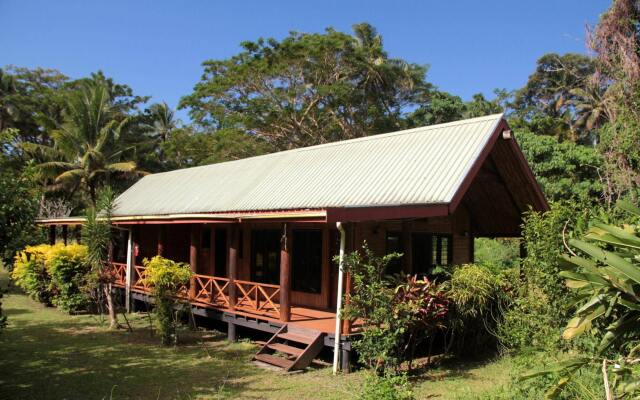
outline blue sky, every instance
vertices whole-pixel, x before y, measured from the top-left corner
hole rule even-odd
[[[409,0],[381,1],[335,1],[227,1],[107,0],[99,1],[77,0],[0,0],[0,66],[11,64],[19,66],[54,68],[75,79],[100,69],[117,81],[131,86],[136,94],[152,96],[152,101],[166,101],[174,108],[182,95],[189,94],[201,75],[203,60],[226,58],[238,52],[240,41],[266,37],[283,38],[289,31],[318,32],[329,26],[350,33],[353,23],[370,22],[382,34],[386,48],[391,56],[430,66],[428,79],[442,89],[466,98],[480,91],[490,96],[494,88],[514,89],[522,86],[533,69],[537,58],[547,52],[586,52],[585,33],[587,24],[596,24],[599,15],[610,5],[610,0],[413,1]],[[185,111],[178,113],[184,119]]]

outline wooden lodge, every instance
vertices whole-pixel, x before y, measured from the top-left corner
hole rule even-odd
[[[237,325],[274,334],[254,358],[289,370],[305,368],[325,346],[340,350],[343,369],[349,369],[350,338],[358,329],[351,321],[336,321],[338,303],[351,292],[349,275],[342,275],[333,258],[341,252],[360,248],[365,241],[377,253],[401,252],[405,255],[389,271],[428,276],[433,267],[473,262],[475,237],[519,237],[522,213],[528,209],[547,210],[547,204],[502,114],[315,146],[229,162],[150,175],[141,179],[118,198],[113,221],[121,233],[111,255],[118,285],[130,301],[153,301],[140,278],[144,276],[143,259],[158,255],[189,264],[195,274],[187,293],[195,314],[227,322],[229,338],[235,341]],[[81,219],[40,220],[55,232],[55,225],[76,225]]]

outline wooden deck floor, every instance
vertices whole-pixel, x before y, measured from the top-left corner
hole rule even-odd
[[[335,328],[336,316],[335,312],[320,310],[299,306],[291,306],[291,320],[288,324],[299,328],[318,331],[329,334],[335,334]],[[191,304],[200,307],[207,308],[229,313],[240,315],[245,317],[258,319],[264,321],[279,323],[284,323],[275,316],[264,314],[249,312],[242,310],[234,310],[230,308],[217,306],[210,304],[190,301]],[[132,291],[144,294],[149,295],[148,291],[132,288]],[[124,288],[124,285],[114,284],[114,286]]]
[[[331,334],[335,333],[335,325],[336,317],[335,313],[298,306],[291,306],[291,321],[287,324],[300,328],[319,331],[325,333]],[[211,307],[227,312],[272,322],[283,323],[278,318],[274,318],[267,315],[263,315],[245,312],[239,310],[235,310],[224,308]]]

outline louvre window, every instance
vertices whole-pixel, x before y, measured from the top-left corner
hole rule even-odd
[[[450,235],[419,233],[412,234],[412,273],[420,275],[427,275],[431,274],[434,267],[451,265],[452,261],[452,239]]]

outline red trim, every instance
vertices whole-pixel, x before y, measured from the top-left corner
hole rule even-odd
[[[504,119],[501,119],[491,135],[487,143],[482,150],[480,154],[465,177],[462,183],[456,192],[449,204],[449,213],[453,214],[457,208],[481,168],[503,130],[508,129],[508,125]]]
[[[112,221],[112,225],[145,225],[164,224],[168,225],[177,224],[210,224],[231,225],[244,222],[260,221],[261,222],[293,222],[316,223],[325,223],[326,221],[324,217],[316,219],[312,219],[306,218],[302,219],[288,218],[268,218],[264,219],[250,218],[240,218],[220,220],[204,219],[173,219],[143,220],[121,221]]]
[[[392,206],[370,207],[327,208],[327,222],[331,223],[338,222],[349,222],[413,218],[422,218],[444,216],[448,215],[448,206],[445,204],[433,204],[429,205]]]
[[[523,167],[526,176],[530,180],[536,194],[537,199],[539,203],[539,209],[536,211],[546,211],[551,210],[548,203],[541,188],[536,179],[531,169],[514,137],[509,140],[509,144]]]
[[[497,141],[501,136],[503,131],[510,129],[506,120],[501,119],[491,136],[489,140],[455,194],[449,206],[449,213],[453,214],[483,165]],[[508,139],[509,143],[520,164],[525,172],[526,177],[534,188],[536,195],[536,199],[538,211],[545,211],[549,210],[549,206],[542,191],[529,166],[514,138]]]

